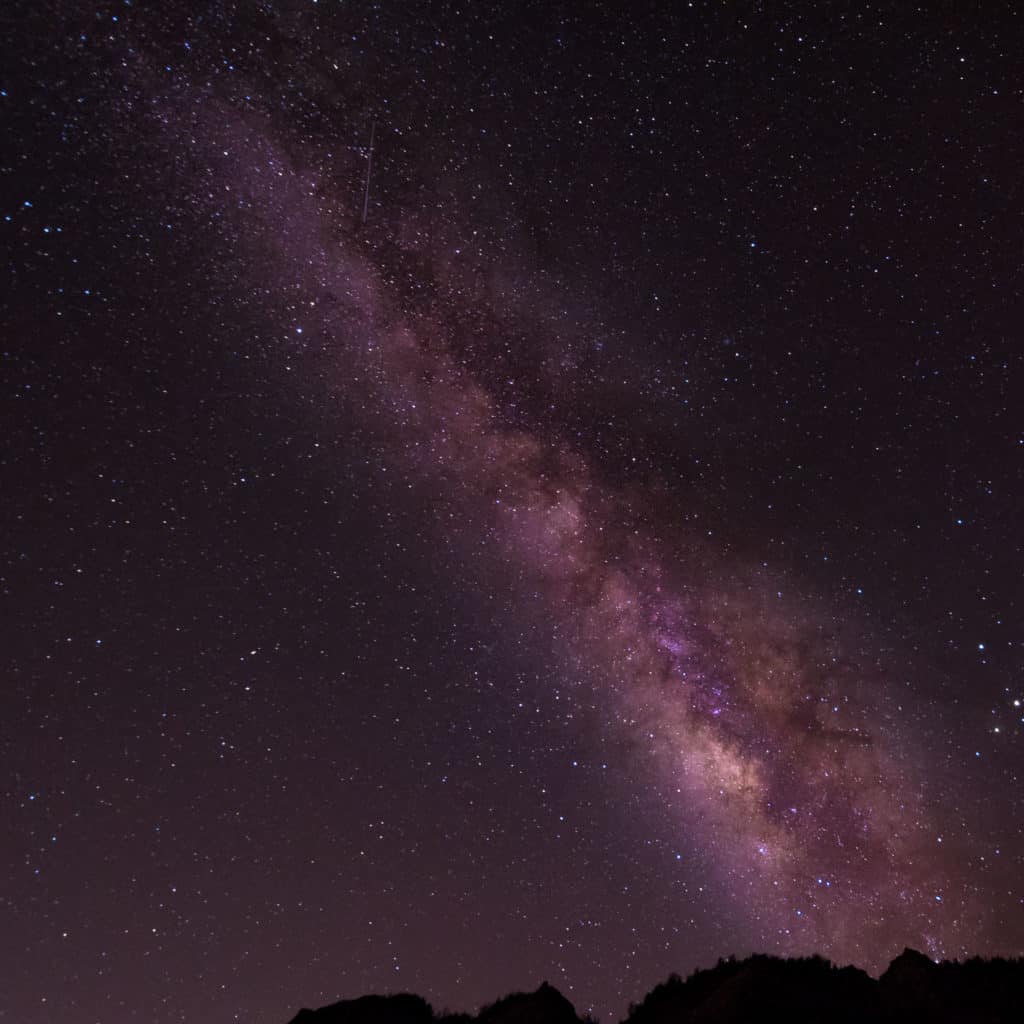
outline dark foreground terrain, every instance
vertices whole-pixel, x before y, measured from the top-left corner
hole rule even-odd
[[[796,1022],[820,1024],[863,1022],[927,1022],[967,1024],[1024,1021],[1024,960],[1000,959],[937,963],[909,948],[893,961],[878,980],[854,967],[837,968],[823,958],[783,959],[766,956],[721,961],[714,968],[697,971],[685,980],[673,975],[631,1008],[624,1024],[739,1024],[743,1022]],[[302,1009],[291,1024],[583,1024],[571,1003],[546,982],[533,993],[509,995],[484,1008],[474,1017],[466,1014],[436,1014],[428,1002],[415,995],[367,996],[314,1010]]]

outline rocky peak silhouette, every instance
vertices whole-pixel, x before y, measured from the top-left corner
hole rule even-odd
[[[301,1009],[290,1024],[433,1024],[435,1018],[431,1005],[419,996],[408,994],[390,995],[369,995],[351,1000],[343,1001],[315,1010]]]
[[[482,1008],[477,1018],[478,1024],[581,1024],[572,1003],[545,980],[534,993],[514,993]]]
[[[879,980],[885,982],[907,977],[924,977],[931,971],[935,970],[937,966],[935,962],[925,955],[916,950],[906,947],[903,952],[892,961]]]
[[[853,966],[837,967],[822,957],[787,959],[762,955],[720,961],[713,968],[696,971],[684,980],[675,974],[655,988],[638,1004],[631,1006],[624,1024],[873,1024],[1016,1024],[1024,1018],[1024,959],[994,959],[936,963],[918,951],[905,949],[877,980]],[[532,993],[513,993],[482,1008],[477,1015],[435,1015],[428,1002],[415,995],[369,996],[314,1010],[301,1010],[291,1024],[583,1024],[570,1001],[546,981]]]

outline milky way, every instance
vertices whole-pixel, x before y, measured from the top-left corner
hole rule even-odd
[[[461,269],[457,257],[468,240],[446,239],[447,253],[413,230],[396,231],[439,292],[423,303],[437,309],[437,321],[424,323],[388,283],[384,269],[404,248],[341,227],[322,213],[330,188],[282,154],[257,126],[235,123],[220,110],[198,139],[222,165],[212,184],[239,196],[238,237],[257,224],[252,240],[274,274],[251,282],[274,298],[276,277],[293,278],[311,298],[296,309],[294,332],[328,338],[327,386],[349,400],[358,394],[361,413],[391,440],[394,463],[419,477],[434,501],[453,491],[450,516],[468,517],[505,578],[532,592],[556,625],[565,673],[587,680],[606,724],[657,761],[666,813],[683,830],[696,826],[739,907],[749,907],[767,946],[787,952],[823,951],[837,960],[879,968],[887,962],[894,920],[902,936],[940,958],[961,948],[965,928],[977,935],[980,924],[951,885],[922,781],[926,772],[911,736],[901,735],[887,674],[871,664],[837,610],[787,597],[764,568],[731,560],[716,549],[712,537],[673,527],[673,509],[638,510],[646,495],[622,493],[602,482],[587,456],[550,432],[514,428],[503,404],[457,357],[444,321],[479,310],[498,324],[482,344],[499,344],[501,327],[479,268]],[[665,536],[652,536],[650,520],[661,523]],[[439,541],[446,535],[443,515],[436,526]]]

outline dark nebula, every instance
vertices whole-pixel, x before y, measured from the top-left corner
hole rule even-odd
[[[734,953],[819,954],[878,973],[906,945],[937,959],[1024,953],[1022,730],[1024,443],[1020,19],[1012,4],[970,12],[820,3],[766,5],[372,4],[368,2],[16,4],[6,12],[0,105],[5,120],[2,513],[4,848],[1,1020],[284,1022],[297,1006],[410,990],[457,1011],[549,979],[583,1012],[614,1020],[657,982]]]

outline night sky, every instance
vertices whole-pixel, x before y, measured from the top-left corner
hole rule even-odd
[[[1024,216],[1024,24],[1012,5],[440,3],[243,2],[16,3],[2,12],[0,571],[0,814],[0,1019],[19,1023],[286,1021],[299,1006],[400,989],[464,1010],[546,979],[609,1024],[656,982],[735,953],[817,953],[876,972],[908,944],[936,958],[1024,953],[1024,546]]]

